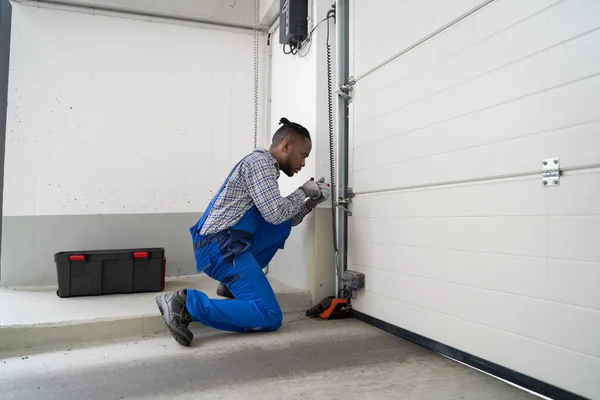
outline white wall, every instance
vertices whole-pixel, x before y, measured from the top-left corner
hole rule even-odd
[[[260,17],[261,25],[269,27],[279,18],[280,14],[280,0],[260,0],[260,6],[259,4],[260,12]]]
[[[50,284],[56,281],[52,253],[65,250],[143,246],[166,246],[168,275],[193,273],[193,260],[187,228],[193,224],[222,182],[232,165],[253,148],[253,33],[148,22],[122,18],[29,7],[16,3],[14,9],[5,175],[2,283],[20,285]],[[266,35],[261,38],[261,78],[258,146],[267,146],[281,116],[303,123],[313,134],[313,152],[302,175],[293,178],[281,177],[282,193],[287,194],[311,177],[329,176],[325,51],[325,23],[315,31],[310,51],[304,58],[283,55],[276,31],[272,36],[272,117],[265,128],[266,86]],[[311,214],[303,225],[296,228],[284,251],[280,252],[271,265],[270,275],[298,288],[310,290],[316,299],[333,293],[333,271],[330,209],[327,203]],[[315,2],[316,18],[323,19],[330,5],[326,2]],[[34,248],[30,258],[23,258],[23,250]]]
[[[202,210],[236,159],[253,148],[253,40],[250,34],[230,32],[34,8],[15,4],[13,12],[13,29],[7,129],[4,204],[4,216],[192,212]]]
[[[168,276],[196,273],[189,229],[195,223],[235,162],[253,149],[254,135],[253,32],[200,25],[148,22],[121,16],[107,16],[31,7],[14,2],[13,12],[5,170],[1,281],[3,285],[44,285],[57,283],[53,254],[59,251],[160,246],[166,248]],[[264,132],[264,65],[263,61],[260,76],[259,130]],[[259,135],[258,144],[264,146],[265,135]],[[263,35],[260,52],[265,55]]]
[[[306,127],[312,135],[316,135],[316,109],[313,104],[316,96],[316,65],[313,52],[305,58],[295,57],[284,54],[278,42],[279,34],[279,27],[273,34],[272,64],[271,135],[279,128],[279,118],[285,117]],[[304,223],[294,228],[286,245],[285,251],[279,252],[271,264],[269,272],[272,276],[301,289],[308,289],[308,260],[313,249],[307,246],[314,228],[312,218],[306,218]],[[315,157],[316,150],[313,144],[313,150],[310,157],[306,161],[306,165],[300,173],[290,178],[283,173],[279,181],[282,195],[286,196],[296,189],[306,181],[315,175]]]
[[[278,122],[281,117],[285,117],[306,127],[311,133],[313,144],[312,152],[302,172],[292,178],[282,175],[279,182],[282,194],[287,195],[313,176],[316,180],[323,175],[330,182],[329,165],[328,122],[327,109],[327,76],[325,47],[326,37],[326,26],[324,22],[313,33],[311,46],[297,55],[285,55],[279,42],[279,27],[271,35],[272,68],[271,121],[271,134],[279,127]],[[330,202],[321,205],[307,217],[303,224],[294,228],[284,250],[277,254],[270,266],[270,275],[298,288],[310,290],[315,301],[333,294],[334,280],[331,216]],[[324,19],[331,3],[324,1],[315,1],[310,16],[317,22]],[[334,47],[334,26],[331,22],[330,43],[332,47],[332,63],[335,54]]]

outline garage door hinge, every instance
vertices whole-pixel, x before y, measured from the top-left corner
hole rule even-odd
[[[544,186],[558,186],[560,183],[560,178],[561,174],[560,167],[559,158],[550,158],[542,161],[542,182]]]
[[[352,76],[350,76],[348,80],[348,84],[340,86],[336,91],[337,94],[348,101],[350,103],[352,100],[352,94],[351,96],[352,87],[356,82]]]

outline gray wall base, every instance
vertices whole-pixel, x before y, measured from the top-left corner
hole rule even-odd
[[[0,276],[0,284],[7,286],[57,285],[54,253],[61,251],[132,248],[141,247],[165,247],[167,262],[167,276],[176,276],[196,274],[191,236],[189,230],[203,213],[170,213],[164,214],[81,215],[45,216],[19,216],[3,218],[2,249]]]

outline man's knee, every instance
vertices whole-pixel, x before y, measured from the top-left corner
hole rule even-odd
[[[282,326],[283,322],[283,316],[282,312],[280,308],[272,309],[267,311],[267,325],[265,328],[266,331],[276,331]]]

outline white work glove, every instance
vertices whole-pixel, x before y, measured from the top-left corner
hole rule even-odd
[[[320,178],[322,179],[318,182],[315,182],[313,178],[310,179],[310,180],[305,183],[299,188],[305,193],[306,197],[307,197],[314,200],[318,199],[321,195],[321,187],[320,185],[324,184],[324,178]]]
[[[307,201],[308,206],[313,209],[319,204],[323,202],[328,200],[330,196],[330,189],[329,184],[325,184],[325,178],[323,177],[317,182],[320,191],[320,195],[316,198],[312,197]]]

